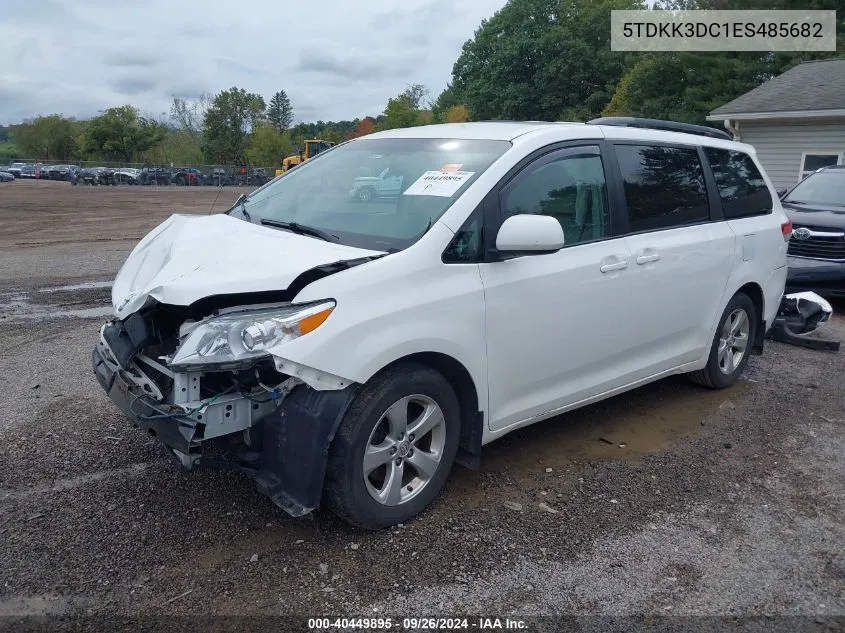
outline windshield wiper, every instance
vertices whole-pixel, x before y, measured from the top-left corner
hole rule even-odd
[[[251,215],[247,212],[245,203],[247,198],[243,193],[239,198],[240,204],[239,210],[247,221],[251,223]]]
[[[269,219],[263,219],[259,222],[263,225],[289,230],[294,233],[316,237],[330,242],[335,241],[339,241],[340,237],[318,228],[300,224],[295,222],[288,222]]]

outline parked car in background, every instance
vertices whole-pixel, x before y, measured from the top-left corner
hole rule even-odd
[[[25,164],[20,170],[20,174],[18,177],[22,179],[41,179],[43,172],[43,167],[41,163],[34,164]]]
[[[193,168],[175,168],[170,171],[170,182],[176,185],[183,186],[197,186],[201,184],[203,175],[200,170]]]
[[[93,186],[106,185],[116,185],[117,181],[114,177],[115,170],[104,167],[89,167],[80,170],[72,182],[77,185],[89,185]]]
[[[172,170],[168,167],[146,167],[141,170],[140,179],[140,184],[147,185],[160,185],[162,186],[171,184]]]
[[[261,186],[268,182],[273,176],[264,168],[251,168],[248,177],[247,185],[252,186]]]
[[[79,170],[71,181],[75,185],[98,185],[99,183],[98,174],[95,168],[87,167]]]
[[[225,464],[253,478],[259,490],[291,515],[301,516],[322,504],[352,524],[375,530],[409,520],[435,500],[455,462],[477,467],[483,446],[517,429],[678,373],[708,388],[726,388],[739,379],[752,355],[760,353],[778,312],[784,288],[791,225],[752,148],[710,128],[652,121],[607,119],[584,124],[495,122],[436,125],[390,130],[351,140],[241,198],[224,215],[172,215],[138,243],[117,274],[112,290],[114,316],[101,327],[91,366],[103,389],[133,423],[161,441],[184,470],[204,465],[203,451],[214,446],[214,465]],[[401,194],[388,202],[350,200],[351,179],[338,191],[323,185],[338,173],[380,173],[386,166],[404,176]]]
[[[207,185],[212,186],[227,186],[233,184],[227,170],[223,167],[214,167],[209,173],[205,175],[203,182]]]
[[[788,291],[813,291],[822,296],[845,296],[845,165],[823,167],[809,175],[782,197],[782,204],[793,224],[792,237],[789,243],[787,287]]]
[[[0,170],[0,182],[11,182],[15,180],[15,176],[7,171],[3,170]]]
[[[45,178],[47,179],[59,181],[68,181],[68,175],[71,169],[79,170],[79,167],[75,165],[63,164],[65,165],[55,165],[45,168]]]
[[[16,162],[11,165],[7,171],[13,175],[14,177],[19,178],[22,170],[26,165],[26,163],[20,162]]]
[[[136,168],[120,168],[115,170],[114,175],[115,181],[120,184],[136,185],[140,183],[141,170]]]
[[[115,169],[108,167],[97,167],[96,170],[98,174],[98,180],[100,185],[116,185],[117,183],[115,176]]]

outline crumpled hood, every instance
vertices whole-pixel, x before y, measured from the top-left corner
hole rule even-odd
[[[225,215],[194,216],[175,214],[143,238],[132,251],[118,273],[112,288],[112,301],[116,316],[123,318],[143,307],[150,298],[166,304],[187,306],[205,297],[222,294],[283,290],[300,274],[314,267],[336,262],[383,254],[379,252],[336,244],[282,230],[257,225]]]

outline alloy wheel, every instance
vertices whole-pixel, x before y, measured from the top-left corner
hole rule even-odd
[[[741,308],[737,308],[728,316],[723,325],[720,335],[717,357],[720,370],[723,374],[729,375],[733,373],[744,357],[748,348],[750,323],[747,312]]]
[[[408,502],[425,488],[438,470],[443,456],[446,440],[446,421],[440,406],[430,397],[418,394],[403,397],[388,408],[380,417],[371,432],[365,449],[362,466],[365,485],[372,498],[382,505],[395,506]]]

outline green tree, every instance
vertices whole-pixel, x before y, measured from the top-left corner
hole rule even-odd
[[[449,109],[457,105],[462,105],[461,96],[451,83],[439,94],[432,105],[432,110],[435,120],[439,122],[446,122],[446,115]]]
[[[471,40],[466,42],[453,68],[451,88],[477,119],[554,120],[580,115],[597,115],[610,99],[613,89],[630,64],[631,54],[610,51],[610,10],[645,8],[640,0],[511,0],[491,18],[483,21]]]
[[[629,115],[668,119],[696,123],[706,123],[706,115],[715,108],[732,100],[802,61],[840,55],[843,50],[843,36],[845,32],[845,14],[840,11],[838,15],[837,36],[837,52],[670,52],[641,54],[616,86],[610,101],[603,111],[604,115]],[[671,10],[715,9],[837,9],[838,0],[701,0],[668,0],[657,4],[655,8]]]
[[[270,101],[267,111],[267,119],[274,128],[279,131],[284,131],[289,129],[293,125],[294,115],[290,99],[284,90],[280,90],[274,94]]]
[[[282,159],[293,152],[293,145],[288,131],[280,131],[272,125],[261,124],[256,127],[251,136],[249,146],[246,153],[250,164],[259,165],[265,167],[280,167]]]
[[[241,163],[246,161],[246,151],[249,145],[249,134],[265,119],[265,103],[262,96],[234,87],[216,94],[204,116],[202,150],[208,160],[219,163]]]
[[[57,114],[38,117],[12,127],[11,134],[18,149],[26,156],[46,160],[70,160],[77,156],[79,148],[77,141],[78,131],[78,124],[73,120]]]
[[[160,145],[167,133],[166,125],[147,117],[142,117],[134,106],[125,105],[105,110],[101,115],[87,121],[84,138],[86,151],[93,156],[114,160],[129,162],[141,158],[143,154],[155,146]]]
[[[428,96],[427,88],[419,84],[412,84],[397,96],[389,99],[383,115],[383,120],[378,124],[378,129],[383,130],[423,125],[433,122],[432,111],[423,109],[425,105],[424,101]]]
[[[347,139],[351,133],[355,131],[360,121],[356,118],[355,120],[333,121],[320,121],[309,123],[300,123],[294,126],[290,130],[290,134],[295,146],[302,147],[304,139],[321,139],[338,143]]]

